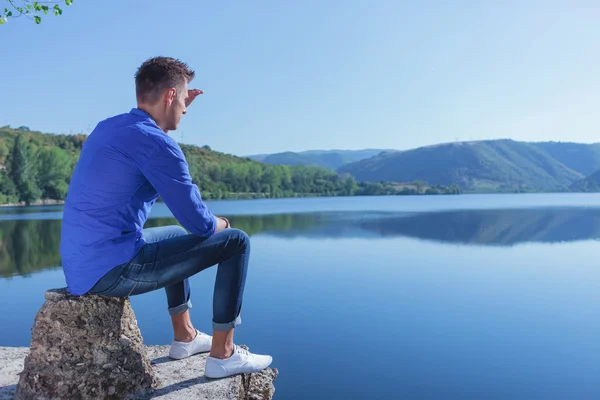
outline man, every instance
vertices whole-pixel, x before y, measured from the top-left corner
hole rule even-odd
[[[240,313],[251,244],[246,233],[231,228],[227,219],[214,216],[203,202],[197,186],[192,183],[185,157],[175,140],[167,133],[176,129],[187,108],[202,91],[187,89],[195,74],[187,65],[173,58],[157,57],[142,63],[135,76],[136,94],[138,106],[129,112],[101,121],[87,139],[73,174],[65,206],[60,249],[68,291],[74,295],[94,294],[117,297],[137,295],[161,288],[165,289],[174,332],[174,340],[170,348],[170,357],[180,359],[202,352],[210,351],[205,370],[208,378],[219,378],[240,373],[256,372],[270,366],[271,356],[255,355],[233,344],[233,331],[241,322]],[[189,277],[217,263],[218,267],[213,298],[213,337],[195,330],[188,312],[191,307]],[[159,195],[182,225],[148,229],[143,227],[152,206]]]

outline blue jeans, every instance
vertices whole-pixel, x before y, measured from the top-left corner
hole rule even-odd
[[[237,327],[241,322],[241,307],[250,252],[250,244],[248,234],[238,229],[227,229],[217,232],[209,238],[202,238],[189,233],[181,226],[167,226],[146,229],[142,232],[147,243],[134,258],[127,263],[115,267],[99,280],[89,293],[112,297],[121,297],[138,295],[162,288],[166,291],[169,313],[173,315],[180,314],[191,308],[189,277],[214,265],[218,265],[213,297],[213,330],[224,331]]]

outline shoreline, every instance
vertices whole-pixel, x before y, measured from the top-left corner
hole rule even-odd
[[[544,191],[540,192],[536,191],[528,192],[476,192],[466,191],[459,193],[444,193],[396,194],[353,195],[348,196],[344,195],[331,196],[323,195],[307,195],[299,194],[295,196],[269,197],[261,197],[243,196],[217,199],[205,198],[204,202],[223,201],[248,200],[277,200],[307,198],[331,198],[354,197],[358,198],[381,197],[411,197],[424,196],[429,197],[436,196],[454,196],[477,195],[519,195],[554,194],[598,194],[599,192],[569,191]],[[23,202],[17,203],[12,203],[0,204],[0,208],[16,208],[41,206],[64,205],[65,200],[44,199],[35,201],[28,206]],[[162,202],[160,199],[156,203]]]
[[[29,207],[38,206],[55,205],[64,205],[65,201],[63,200],[58,200],[46,199],[44,200],[39,200],[34,202],[29,205]],[[7,208],[12,207],[28,207],[24,202],[19,202],[21,203],[12,203],[0,204],[0,208],[3,207]]]

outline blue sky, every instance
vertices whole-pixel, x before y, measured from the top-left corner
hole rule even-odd
[[[46,16],[41,26],[20,17],[0,26],[1,62],[0,125],[25,126],[45,132],[60,133],[90,132],[98,121],[135,107],[133,76],[140,63],[154,55],[169,55],[186,61],[198,72],[192,86],[206,91],[190,108],[178,131],[170,133],[179,141],[240,155],[313,149],[408,148],[448,141],[505,138],[532,141],[548,140],[590,142],[600,141],[600,8],[595,1],[421,1],[281,1],[211,2],[194,0],[106,1],[75,0],[61,17]]]

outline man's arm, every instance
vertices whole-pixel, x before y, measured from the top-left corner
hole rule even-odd
[[[156,151],[140,165],[141,171],[157,191],[159,195],[183,227],[197,236],[206,237],[211,236],[215,232],[229,227],[229,223],[224,219],[214,216],[202,200],[198,187],[192,181],[184,154],[176,144],[167,143]]]

